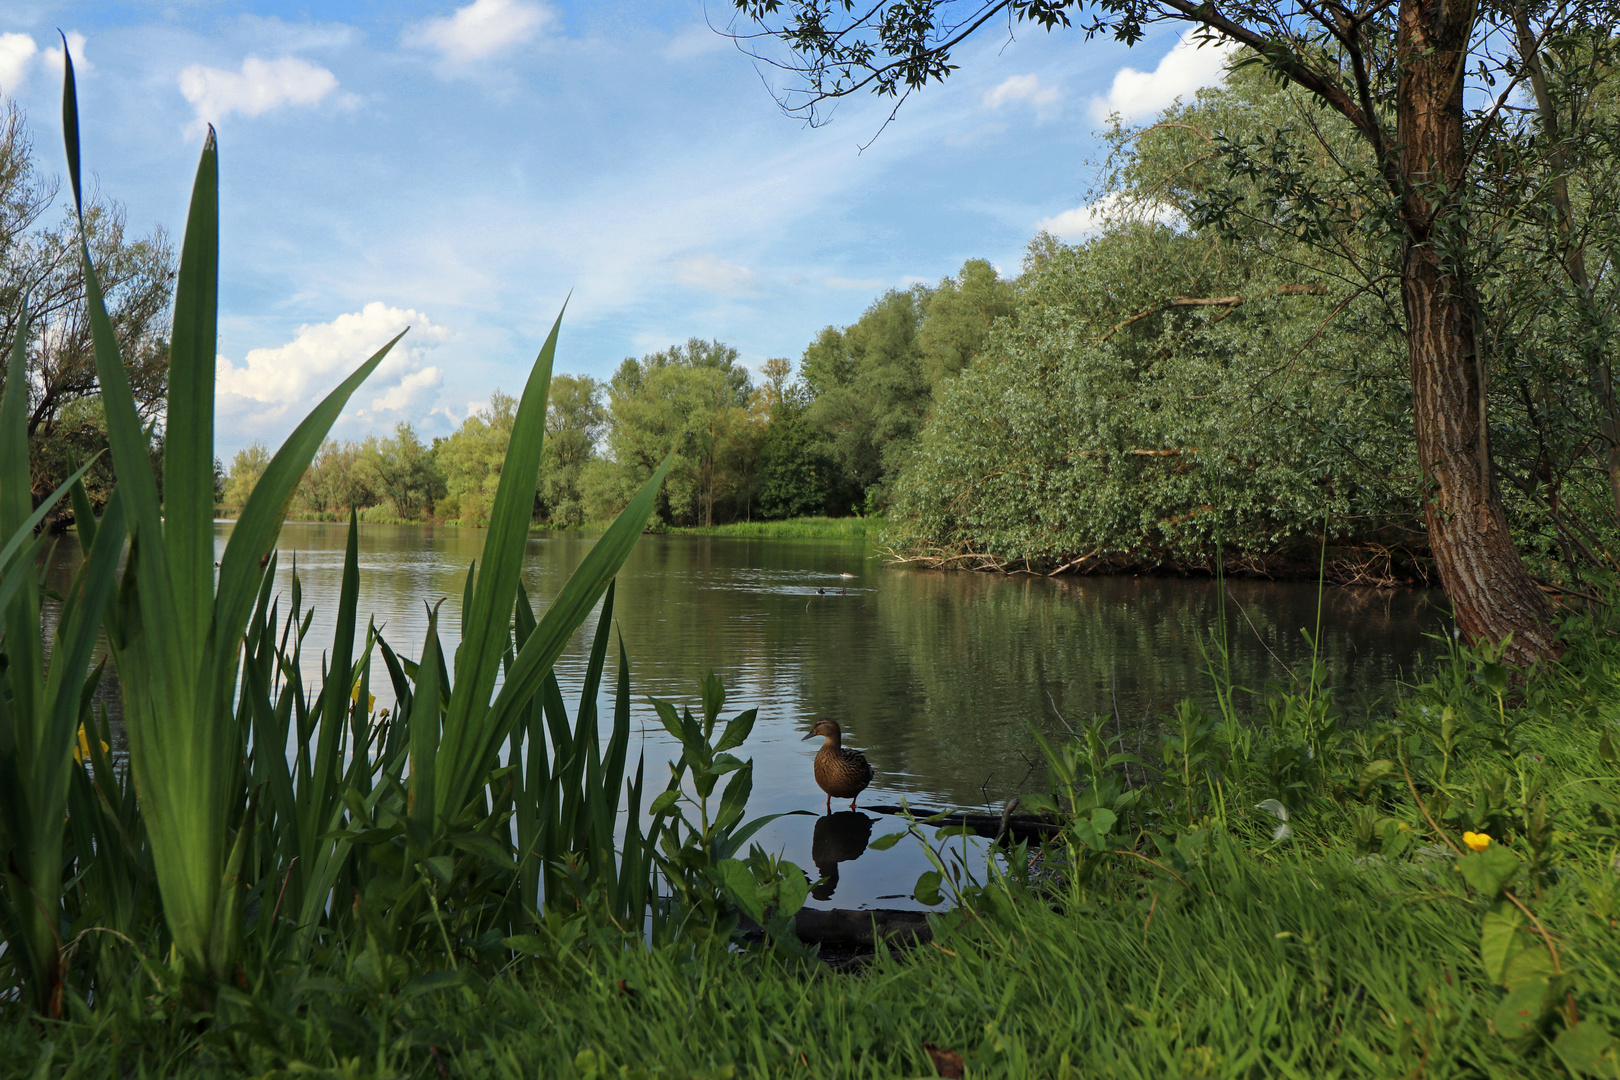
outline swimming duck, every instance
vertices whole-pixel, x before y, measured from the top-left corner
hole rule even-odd
[[[874,776],[875,771],[860,751],[841,746],[841,726],[831,718],[820,718],[815,724],[811,733],[801,741],[808,741],[820,735],[826,740],[814,759],[814,773],[817,783],[827,794],[827,811],[831,813],[830,804],[832,797],[851,798],[851,810],[855,810],[855,801]]]

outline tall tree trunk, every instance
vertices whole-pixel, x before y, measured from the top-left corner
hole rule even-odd
[[[1466,181],[1463,74],[1476,11],[1475,0],[1403,0],[1399,16],[1397,122],[1396,151],[1403,185],[1402,214],[1405,226],[1402,289],[1408,334],[1416,441],[1424,482],[1423,501],[1431,549],[1461,632],[1469,642],[1512,640],[1505,658],[1521,664],[1555,655],[1550,606],[1528,574],[1514,546],[1494,476],[1486,419],[1483,364],[1476,348],[1476,301],[1459,254],[1466,228],[1458,202]]]

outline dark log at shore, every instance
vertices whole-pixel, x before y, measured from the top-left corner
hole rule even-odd
[[[850,909],[818,909],[804,908],[794,916],[796,934],[804,944],[818,947],[820,958],[835,969],[858,968],[872,958],[879,938],[892,947],[912,947],[932,941],[932,932],[927,920],[928,912],[891,909],[854,910]],[[764,940],[764,930],[744,915],[742,925],[746,938],[756,942]]]
[[[926,943],[932,939],[932,933],[927,921],[928,912],[890,909],[857,910],[803,908],[795,916],[795,928],[801,941],[806,943],[857,949],[870,952],[879,936],[892,944],[906,946]]]
[[[981,837],[996,839],[1008,834],[1015,840],[1042,841],[1058,834],[1060,826],[1043,816],[1025,813],[989,814],[966,811],[946,811],[922,807],[880,806],[863,807],[873,813],[897,816],[907,813],[920,820],[945,813],[949,816],[928,823],[937,828],[952,828],[965,826]]]

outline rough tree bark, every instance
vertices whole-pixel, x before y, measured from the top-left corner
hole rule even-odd
[[[1454,608],[1460,631],[1468,641],[1500,641],[1512,634],[1504,658],[1518,665],[1556,655],[1549,604],[1528,574],[1514,546],[1494,474],[1485,409],[1484,368],[1476,348],[1476,303],[1463,260],[1449,257],[1445,248],[1459,246],[1465,225],[1457,202],[1467,178],[1462,71],[1477,10],[1473,0],[1402,0],[1398,22],[1401,83],[1397,96],[1395,152],[1403,184],[1402,215],[1405,228],[1402,291],[1407,322],[1416,442],[1424,483],[1423,502],[1431,547],[1443,586]]]

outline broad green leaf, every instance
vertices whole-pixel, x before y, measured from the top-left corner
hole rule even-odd
[[[1555,974],[1551,956],[1544,944],[1537,942],[1510,955],[1506,962],[1501,982],[1510,991],[1535,982],[1550,982]]]
[[[759,896],[759,889],[752,873],[744,863],[734,858],[721,860],[717,867],[722,887],[727,896],[740,911],[756,923],[764,923],[765,915]]]
[[[715,747],[717,753],[732,749],[743,744],[754,727],[757,717],[757,709],[749,709],[733,717],[727,724],[720,740]]]
[[[1614,1076],[1620,1066],[1620,1056],[1617,1052],[1613,1037],[1603,1025],[1590,1018],[1581,1020],[1575,1027],[1565,1027],[1552,1042],[1552,1048],[1568,1069],[1575,1072],[1601,1076]]]
[[[439,810],[436,804],[436,771],[440,737],[440,670],[440,647],[437,632],[437,620],[441,601],[429,610],[422,662],[418,667],[409,716],[410,750],[409,812],[413,821],[426,824],[433,823]]]
[[[1363,793],[1373,784],[1395,772],[1397,767],[1394,761],[1386,759],[1381,759],[1370,762],[1362,768],[1358,776],[1358,786]]]
[[[1459,859],[1456,865],[1458,871],[1473,890],[1489,898],[1495,898],[1518,872],[1522,864],[1513,853],[1500,845],[1493,843],[1483,851],[1472,852]]]
[[[1521,984],[1503,997],[1492,1016],[1492,1023],[1498,1035],[1507,1040],[1517,1040],[1533,1034],[1538,1030],[1548,1011],[1551,986],[1546,978],[1537,978]]]
[[[1505,972],[1510,958],[1530,944],[1522,912],[1507,900],[1499,900],[1482,919],[1481,955],[1482,965],[1489,980],[1499,985],[1503,984]]]
[[[913,897],[918,902],[930,907],[940,904],[943,900],[940,888],[942,881],[942,876],[938,871],[930,870],[920,875],[914,887]]]
[[[209,126],[192,189],[176,283],[170,345],[163,476],[164,525],[182,633],[193,648],[199,646],[207,630],[214,600],[214,419],[217,337],[219,246],[217,145],[214,130]]]
[[[810,884],[803,870],[795,864],[788,862],[780,862],[778,866],[780,877],[777,887],[777,900],[774,913],[777,917],[791,916],[797,913],[808,899]]]
[[[501,939],[501,944],[505,947],[521,954],[529,956],[542,956],[549,955],[553,950],[548,939],[533,935],[517,935]]]
[[[884,835],[873,840],[868,845],[871,850],[880,851],[885,851],[893,847],[909,833],[903,832],[897,832]]]

